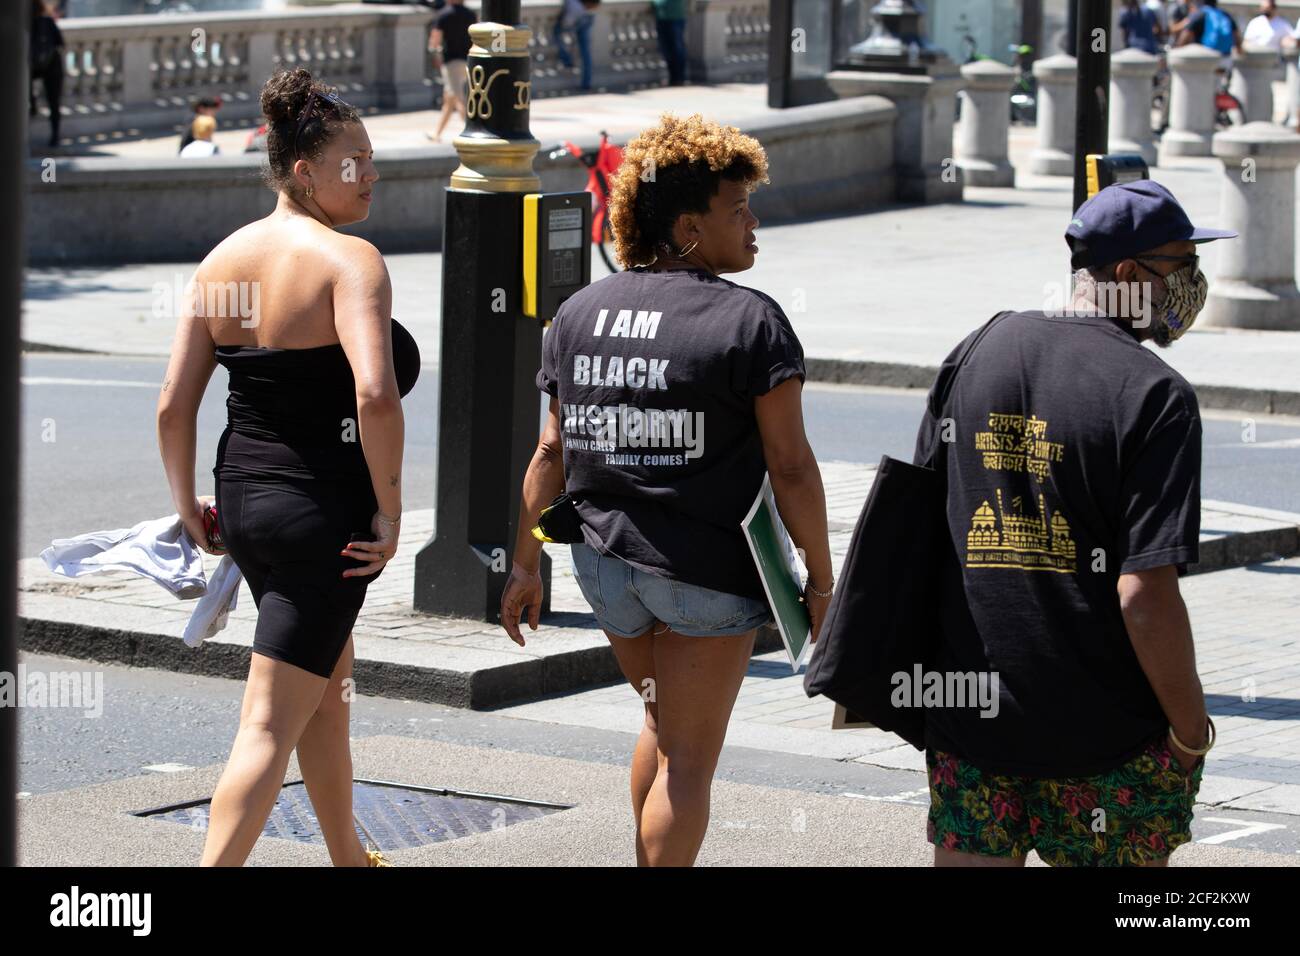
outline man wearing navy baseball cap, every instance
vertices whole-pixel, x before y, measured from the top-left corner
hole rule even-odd
[[[1079,207],[1065,232],[1073,268],[1086,272],[1075,276],[1075,305],[1087,310],[1100,309],[1120,321],[1129,321],[1138,337],[1165,347],[1188,330],[1205,304],[1208,286],[1195,251],[1196,244],[1236,236],[1236,232],[1194,227],[1172,194],[1163,185],[1147,179],[1106,187]]]
[[[948,527],[956,556],[940,580],[942,625],[933,650],[933,669],[943,674],[988,674],[999,695],[996,707],[978,707],[960,695],[927,710],[926,753],[931,797],[928,832],[937,865],[1023,865],[1031,848],[1051,865],[1163,865],[1174,849],[1189,840],[1193,806],[1213,734],[1196,668],[1189,617],[1179,592],[1178,573],[1199,559],[1201,426],[1195,391],[1143,341],[1167,345],[1188,331],[1206,298],[1195,244],[1234,234],[1195,227],[1165,187],[1143,180],[1107,187],[1078,209],[1065,232],[1076,274],[1073,306],[1064,312],[1018,311],[1000,313],[961,342],[941,367],[920,428],[914,460],[946,475]]]

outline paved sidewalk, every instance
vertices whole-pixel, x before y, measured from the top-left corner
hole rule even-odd
[[[731,83],[680,88],[658,87],[629,92],[552,96],[534,99],[530,102],[530,130],[545,151],[559,145],[563,140],[594,136],[603,129],[616,141],[624,141],[657,121],[662,111],[699,112],[712,116],[725,116],[728,123],[740,123],[754,117],[781,112],[768,107],[766,84]],[[431,109],[393,113],[361,112],[366,130],[377,153],[403,148],[435,146],[427,136],[435,129],[441,111]],[[180,132],[164,136],[129,137],[104,134],[81,138],[75,147],[64,146],[55,156],[116,156],[143,159],[176,159]],[[258,124],[244,123],[220,127],[213,140],[224,154],[242,154],[248,136]],[[460,130],[455,119],[449,123],[441,144],[451,153],[451,143]],[[47,156],[50,151],[43,141],[31,144],[32,155]],[[179,112],[176,120],[184,122],[184,112]]]
[[[351,746],[355,778],[379,778],[422,787],[462,789],[567,805],[570,809],[453,840],[387,853],[397,866],[628,866],[634,863],[634,830],[628,803],[626,767],[407,737],[373,736],[354,740]],[[709,830],[697,863],[703,866],[929,866],[933,855],[925,839],[925,808],[896,800],[867,800],[720,780],[713,781]],[[174,773],[158,773],[23,799],[18,804],[20,866],[192,866],[200,857],[205,836],[203,829],[133,815],[140,811],[210,798],[222,768],[216,765]],[[1171,857],[1174,866],[1260,866],[1297,865],[1295,855],[1233,848],[1212,837],[1182,847]],[[259,839],[247,863],[257,866],[330,865],[325,847],[286,839]],[[295,757],[290,763],[285,781],[300,780]],[[1044,865],[1032,854],[1028,865]]]
[[[1020,166],[1015,189],[967,188],[964,203],[890,208],[864,214],[758,228],[759,259],[752,270],[732,278],[767,291],[785,307],[806,349],[813,378],[885,385],[927,386],[937,365],[962,336],[1000,308],[1042,308],[1062,298],[1069,271],[1063,235],[1072,189],[1067,178],[1031,176],[1025,170],[1034,130],[1018,127],[1012,131],[1012,160]],[[197,264],[164,263],[120,266],[28,269],[22,334],[25,343],[117,354],[166,355],[170,348],[174,323],[165,309],[155,314],[160,288],[182,288]],[[1160,355],[1198,387],[1204,406],[1300,414],[1300,332],[1215,331],[1198,328]],[[438,363],[441,255],[430,253],[386,256],[394,287],[394,313],[415,335],[427,364]],[[1180,198],[1195,222],[1218,223],[1222,165],[1213,159],[1186,159],[1151,172]],[[666,103],[662,89],[613,99],[628,112],[639,103],[653,102],[649,115]],[[729,101],[722,97],[700,104],[727,103],[730,110],[752,105],[752,90],[743,88]],[[1218,252],[1214,243],[1202,247],[1203,266],[1213,284]],[[413,122],[406,114],[374,120],[396,124]],[[604,274],[598,259],[593,265],[593,278]]]

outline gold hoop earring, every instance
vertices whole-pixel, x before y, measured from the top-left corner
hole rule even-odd
[[[693,251],[699,245],[699,240],[695,240],[682,250],[675,255],[679,259],[683,259]]]

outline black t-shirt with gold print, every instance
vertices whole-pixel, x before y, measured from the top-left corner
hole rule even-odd
[[[1113,769],[1134,755],[1166,727],[1166,719],[1133,651],[1119,607],[1117,588],[1119,574],[1197,561],[1200,518],[1201,423],[1195,393],[1185,380],[1126,330],[1104,316],[1064,316],[1025,312],[1008,314],[994,323],[956,377],[946,411],[933,406],[966,343],[957,347],[941,369],[920,429],[914,461],[947,469],[949,526],[958,562],[943,580],[943,633],[931,669],[943,672],[996,671],[1000,693],[995,717],[971,706],[928,711],[928,742],[993,772],[1041,777],[1091,775]]]

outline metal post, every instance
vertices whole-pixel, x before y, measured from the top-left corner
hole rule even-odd
[[[770,108],[783,109],[791,105],[792,36],[794,0],[770,0],[769,7],[768,90],[767,102]]]
[[[520,24],[520,0],[484,0],[481,21],[470,28],[473,45],[468,57],[467,125],[454,142],[461,161],[445,194],[437,493],[434,535],[416,556],[414,606],[421,611],[496,622],[515,537],[522,478],[538,440],[540,396],[534,381],[541,359],[542,328],[521,313],[522,195],[541,188],[532,166],[539,144],[529,131],[529,28]],[[550,561],[544,554],[541,567],[549,607]]]
[[[23,219],[24,158],[28,141],[27,118],[28,34],[29,4],[8,3],[0,15],[0,62],[11,78],[0,83],[0,89],[7,91],[0,106],[0,125],[8,148],[0,152],[7,197],[4,233],[10,236],[3,244],[11,250],[0,266],[0,294],[9,305],[0,335],[0,408],[4,409],[0,430],[0,458],[5,464],[0,475],[0,589],[0,672],[16,681],[17,667],[17,546],[20,439],[20,328],[24,254]],[[18,788],[18,707],[0,705],[0,867],[17,865],[16,795]]]
[[[1109,94],[1112,9],[1111,0],[1077,0],[1077,39],[1076,50],[1077,70],[1076,131],[1074,149],[1074,176],[1073,209],[1077,209],[1087,198],[1086,156],[1091,153],[1105,154],[1108,150],[1108,98]]]

